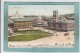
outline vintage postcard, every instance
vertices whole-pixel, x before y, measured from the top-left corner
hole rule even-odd
[[[79,36],[78,32],[79,28],[78,29],[79,25],[78,23],[79,18],[78,11],[79,13],[78,8],[78,3],[76,2],[72,3],[74,2],[5,2],[4,5],[5,5],[4,8],[4,25],[5,23],[4,30],[4,44],[5,42],[4,46],[6,51],[26,51],[30,52],[33,51],[33,52],[35,51],[40,52],[38,51],[47,52],[52,52],[56,51],[57,53],[58,51],[65,52],[63,51],[70,52],[74,52],[79,51],[79,39],[78,35]]]

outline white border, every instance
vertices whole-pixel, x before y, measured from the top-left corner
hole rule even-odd
[[[23,53],[23,52],[6,52],[3,50],[4,48],[3,45],[4,44],[3,41],[4,39],[3,38],[4,37],[4,3],[6,1],[6,2],[79,2],[79,0],[17,0],[17,1],[16,0],[1,0],[1,53]],[[35,52],[26,52],[26,53],[35,53]],[[48,53],[50,53],[49,51]],[[80,16],[79,17],[80,18]],[[72,52],[72,53],[74,53]],[[80,7],[79,7],[80,8]],[[80,22],[80,21],[79,22]],[[80,25],[79,25],[80,26]],[[25,52],[24,53],[25,53]],[[44,53],[44,52],[43,53]],[[62,53],[62,52],[61,52]]]
[[[12,2],[10,1],[19,2],[17,1],[22,2],[24,2],[22,1],[27,2],[79,2],[79,0],[4,0],[2,1],[7,1]]]

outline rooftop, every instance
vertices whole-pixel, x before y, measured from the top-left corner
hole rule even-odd
[[[18,18],[13,21],[32,21],[38,17],[26,17],[24,18]]]

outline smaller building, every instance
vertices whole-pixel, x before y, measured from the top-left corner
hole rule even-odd
[[[44,20],[42,16],[39,16],[39,18],[37,18],[37,27],[47,27],[47,21],[45,19]]]
[[[9,18],[13,19],[20,18],[24,18],[17,10],[16,13],[9,16]]]

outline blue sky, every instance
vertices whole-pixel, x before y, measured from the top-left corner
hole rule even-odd
[[[58,10],[58,14],[61,15],[63,14],[74,13],[74,5],[9,5],[8,8],[8,14],[11,15],[16,13],[17,10],[19,14],[20,13],[22,15],[42,15],[51,16],[54,10]]]

